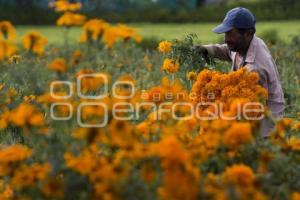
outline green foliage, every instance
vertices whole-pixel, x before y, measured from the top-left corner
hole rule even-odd
[[[241,6],[248,8],[254,13],[258,21],[281,20],[299,19],[300,1],[290,1],[288,2],[280,0],[263,0],[261,1],[229,1],[229,3],[206,5],[192,8],[181,6],[175,9],[171,6],[167,5],[157,5],[150,3],[143,5],[138,3],[129,5],[124,5],[124,2],[117,2],[114,4],[110,2],[95,1],[88,4],[91,6],[82,10],[89,18],[99,17],[112,22],[175,22],[181,23],[192,22],[214,22],[221,21],[225,15],[227,11],[234,7]],[[45,6],[39,6],[38,4],[34,4],[15,5],[3,4],[0,8],[0,18],[10,20],[15,24],[53,24],[54,20],[58,15]],[[106,5],[111,3],[111,7]]]
[[[53,24],[58,15],[46,7],[40,7],[34,6],[30,7],[27,5],[21,6],[1,5],[0,8],[0,19],[3,20],[8,20],[15,24],[30,25],[38,25]]]
[[[160,42],[158,38],[154,37],[146,37],[148,38],[144,38],[140,44],[139,42],[138,46],[142,47],[145,51],[147,49],[151,49],[153,50],[157,48],[157,44]]]
[[[280,43],[280,37],[279,39],[278,31],[275,29],[268,29],[270,30],[265,30],[265,31],[261,33],[261,38],[268,44],[273,45],[278,43],[279,41]]]
[[[235,7],[241,6],[249,9],[255,14],[257,21],[276,20],[282,20],[299,19],[300,17],[299,13],[300,5],[300,1],[292,1],[288,2],[280,0],[263,0],[261,1],[229,1],[228,3],[224,2],[220,4],[215,4],[199,6],[200,7],[189,8],[182,6],[176,9],[169,6],[165,6],[151,5],[144,7],[134,7],[130,8],[125,11],[116,13],[109,10],[103,9],[103,12],[99,12],[99,7],[92,10],[87,14],[94,17],[100,17],[113,22],[174,22],[180,23],[193,22],[212,22],[221,21],[224,17],[227,11]],[[140,13],[137,15],[136,13]]]
[[[208,67],[207,63],[211,62],[210,61],[208,57],[204,57],[198,54],[196,50],[193,47],[195,46],[194,39],[198,36],[194,34],[189,34],[182,40],[174,40],[173,46],[174,46],[170,56],[172,58],[179,61],[179,62],[184,69],[190,71],[202,71],[205,66]]]

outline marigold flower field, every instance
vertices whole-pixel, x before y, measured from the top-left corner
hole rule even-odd
[[[90,19],[79,13],[82,4],[61,0],[51,5],[60,15],[56,23],[64,32],[64,45],[60,46],[53,45],[40,33],[32,30],[21,38],[17,38],[15,26],[10,21],[0,21],[0,67],[2,72],[0,81],[0,199],[138,199],[191,200],[195,199],[228,200],[235,199],[248,200],[287,199],[296,200],[300,199],[300,57],[300,37],[294,37],[293,44],[281,45],[268,44],[278,65],[286,100],[285,118],[279,120],[273,118],[266,105],[268,94],[266,90],[258,84],[259,78],[258,74],[244,69],[230,73],[224,63],[200,57],[193,50],[193,35],[172,41],[162,41],[155,50],[145,50],[138,45],[143,39],[136,30],[125,24],[111,24],[101,19]],[[260,120],[251,120],[265,115],[276,124],[275,128],[270,137],[266,139],[261,138],[259,130]],[[68,34],[74,25],[82,27],[82,34],[77,43],[69,43]],[[242,111],[247,115],[239,115]]]

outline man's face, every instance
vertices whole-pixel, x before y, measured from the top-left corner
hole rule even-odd
[[[235,28],[225,33],[225,42],[230,50],[236,52],[240,51],[242,49],[246,42],[246,34],[240,34],[238,30]]]

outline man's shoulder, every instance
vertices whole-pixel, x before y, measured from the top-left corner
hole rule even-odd
[[[260,59],[258,58],[270,59],[272,58],[271,54],[267,46],[264,41],[260,38],[256,36],[255,35],[253,39],[255,40],[254,42],[256,54],[256,58]]]
[[[274,74],[275,72],[277,67],[275,62],[267,46],[264,42],[263,40],[258,37],[255,36],[254,41],[253,40],[255,47],[254,46],[253,49],[252,55],[254,55],[252,58],[252,63],[250,62],[249,64],[251,69],[259,72],[262,74],[273,74],[272,77]],[[251,55],[250,58],[249,60],[251,60]]]
[[[263,39],[262,39],[259,37],[255,35],[254,34],[254,38],[253,38],[255,41],[255,46],[256,44],[259,48],[260,49],[268,51],[269,54],[269,50],[266,44]]]

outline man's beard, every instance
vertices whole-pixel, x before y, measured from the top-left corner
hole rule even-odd
[[[228,48],[229,50],[234,52],[238,52],[240,48],[239,49],[238,45],[229,44],[227,43]]]

